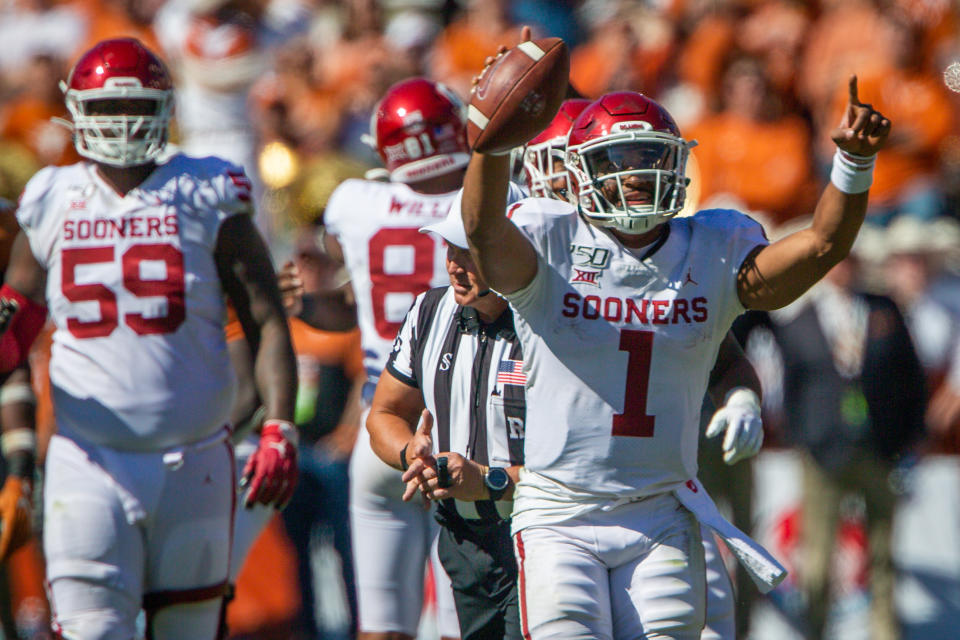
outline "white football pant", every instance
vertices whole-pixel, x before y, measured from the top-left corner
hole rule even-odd
[[[350,462],[350,507],[351,529],[357,589],[359,630],[370,632],[397,631],[416,637],[423,602],[424,576],[427,559],[431,561],[436,586],[438,627],[442,637],[459,637],[460,633],[449,580],[436,554],[438,524],[419,498],[404,503],[401,498],[404,488],[400,472],[387,465],[372,451],[366,429],[361,427]],[[366,412],[361,423],[365,424]]]
[[[553,638],[594,640],[647,639],[699,640],[705,625],[707,592],[704,547],[699,521],[669,492],[606,510],[597,509],[557,525],[526,528],[514,537],[520,578],[519,591],[522,628],[534,639]]]
[[[137,617],[142,607],[147,611],[148,632],[157,640],[212,640],[217,636],[228,569],[234,500],[234,465],[232,448],[224,438],[202,447],[184,449],[181,464],[164,464],[164,452],[141,453],[115,450],[90,444],[81,445],[62,436],[54,435],[47,450],[44,498],[44,543],[54,628],[67,640],[129,640],[135,637]]]

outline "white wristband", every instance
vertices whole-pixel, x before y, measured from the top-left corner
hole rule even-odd
[[[0,450],[6,458],[13,453],[23,451],[27,451],[34,454],[36,450],[36,434],[32,429],[24,428],[19,428],[3,432],[0,436]]]
[[[861,156],[843,151],[838,148],[834,156],[830,180],[842,193],[855,194],[866,192],[871,187],[876,156]]]
[[[28,383],[21,383],[19,384],[11,384],[0,387],[0,406],[17,403],[36,404],[36,398],[32,388]]]

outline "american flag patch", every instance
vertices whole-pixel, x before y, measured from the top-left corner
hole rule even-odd
[[[511,360],[507,359],[499,362],[496,383],[499,384],[525,385],[526,381],[526,377],[522,370],[523,361],[517,360]]]

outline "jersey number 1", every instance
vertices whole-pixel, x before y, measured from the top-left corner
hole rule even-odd
[[[614,415],[612,432],[613,436],[654,437],[655,416],[647,415],[647,396],[652,354],[653,332],[632,330],[622,330],[620,336],[619,351],[628,351],[628,360],[623,413]]]

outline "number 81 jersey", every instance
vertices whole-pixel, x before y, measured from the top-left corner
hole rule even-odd
[[[116,449],[151,451],[200,440],[224,426],[233,400],[235,379],[224,341],[225,303],[213,255],[221,222],[231,215],[251,212],[250,185],[242,170],[216,158],[191,158],[178,154],[156,168],[143,183],[122,197],[87,163],[43,169],[29,181],[16,214],[36,259],[47,271],[46,297],[54,329],[50,375],[59,432]]]
[[[457,193],[431,194],[417,193],[406,184],[350,179],[339,185],[332,195],[325,210],[324,221],[327,231],[339,240],[355,294],[366,370],[370,380],[375,382],[385,365],[402,322],[417,295],[431,288],[448,284],[445,262],[446,248],[433,235],[420,233],[418,228],[438,221],[446,216]]]

